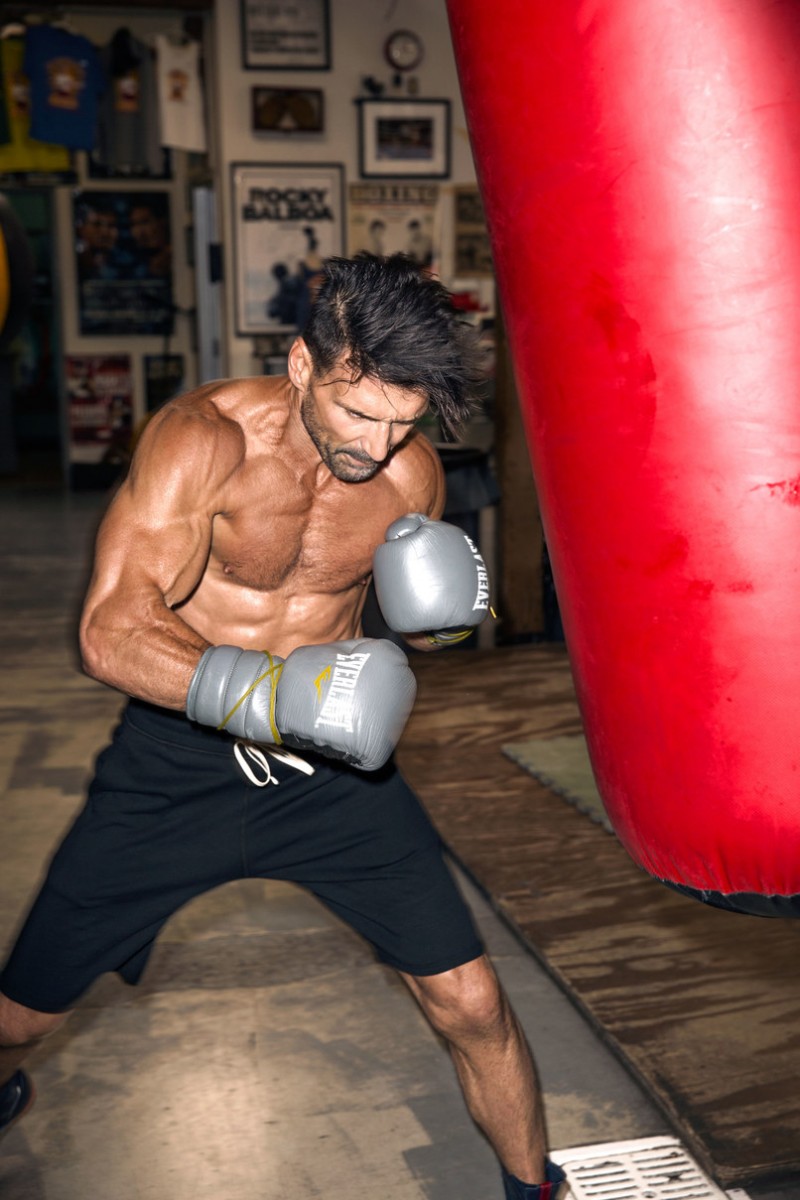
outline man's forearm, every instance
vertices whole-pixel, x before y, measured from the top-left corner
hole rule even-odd
[[[167,607],[156,614],[150,613],[138,620],[133,620],[129,611],[123,618],[107,604],[85,616],[81,624],[80,645],[83,669],[90,676],[131,696],[172,709],[183,710],[189,685],[201,656],[210,644]]]

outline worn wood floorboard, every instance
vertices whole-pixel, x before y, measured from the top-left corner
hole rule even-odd
[[[616,840],[502,754],[501,745],[524,738],[577,732],[581,728],[566,655],[560,647],[527,646],[414,657],[420,693],[398,755],[404,773],[433,816],[451,850],[652,1093],[703,1167],[725,1187],[778,1179],[800,1169],[800,995],[797,984],[800,923],[749,917],[717,911],[673,893],[637,868]]]

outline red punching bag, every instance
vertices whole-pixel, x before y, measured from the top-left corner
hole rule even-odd
[[[767,915],[800,915],[800,104],[800,7],[759,0],[448,0],[449,14],[461,84],[563,622],[593,767],[610,818],[632,858],[656,878],[712,904]]]

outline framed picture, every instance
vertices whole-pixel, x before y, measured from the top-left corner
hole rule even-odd
[[[491,278],[494,274],[490,241],[478,187],[471,185],[464,185],[454,188],[454,272],[456,276],[479,278]]]
[[[269,164],[233,163],[232,168],[232,207],[234,226],[234,278],[237,333],[243,336],[303,329],[310,312],[324,259],[344,251],[344,170],[342,164]]]
[[[433,182],[394,181],[352,182],[348,189],[348,254],[352,255],[363,250],[380,255],[403,252],[416,261],[421,268],[438,272],[440,257],[441,221],[440,184]]]
[[[242,32],[242,56],[244,68],[256,70],[329,70],[331,65],[330,39],[329,0],[240,0]]]
[[[324,127],[324,95],[321,89],[296,89],[255,86],[251,88],[251,106],[252,128],[255,133],[265,132],[282,134],[322,132]]]
[[[185,389],[185,363],[184,356],[180,354],[164,353],[153,355],[145,355],[143,360],[146,410],[151,413],[162,407],[165,403]]]
[[[165,191],[114,190],[77,190],[73,195],[73,218],[79,325],[80,335],[114,336],[172,334],[174,321],[172,255],[169,194]]]
[[[446,99],[358,99],[360,173],[364,177],[384,177],[447,178],[450,173],[450,101]]]
[[[133,424],[133,388],[130,356],[125,354],[108,355],[70,355],[65,358],[65,371],[69,434],[69,460],[71,464],[120,464],[128,461]]]

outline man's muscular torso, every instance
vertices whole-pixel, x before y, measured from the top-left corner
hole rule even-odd
[[[261,377],[208,385],[167,405],[147,429],[130,474],[114,501],[99,535],[95,574],[84,614],[84,631],[103,630],[104,664],[90,672],[131,694],[179,708],[199,651],[207,645],[227,644],[268,650],[284,657],[299,645],[345,639],[357,636],[374,554],[392,520],[410,510],[439,516],[443,499],[442,471],[433,447],[423,436],[412,432],[369,480],[342,483],[323,463],[300,418],[298,392],[286,378]],[[113,643],[137,646],[125,661],[114,661]],[[141,662],[149,660],[151,677],[141,671]]]
[[[317,459],[305,463],[289,450],[293,434],[285,429],[291,413],[285,391],[275,399],[266,429],[244,429],[248,444],[247,456],[225,497],[226,510],[214,517],[210,557],[201,582],[188,601],[177,609],[182,617],[215,645],[225,641],[236,645],[266,647],[284,656],[298,645],[351,638],[357,634],[374,553],[393,519],[421,505],[428,513],[436,501],[438,478],[432,448],[420,435],[413,435],[371,479],[357,483],[339,482]],[[224,411],[229,418],[249,421],[234,406]]]

